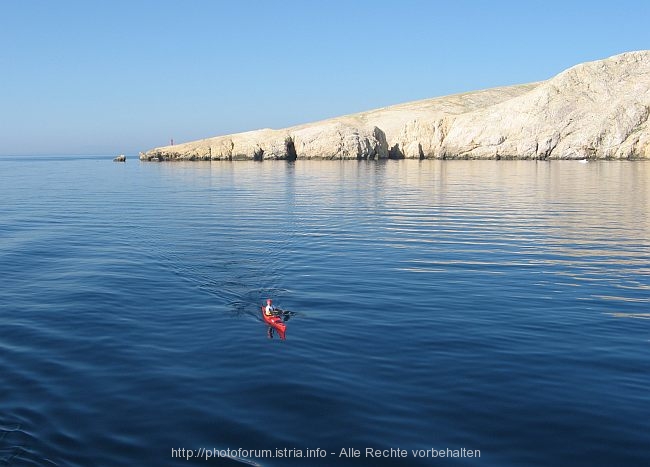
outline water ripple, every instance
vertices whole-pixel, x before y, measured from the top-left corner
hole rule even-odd
[[[648,465],[647,434],[650,430],[647,321],[650,283],[649,163],[540,163],[529,161],[457,161],[313,162],[114,164],[108,158],[0,158],[0,304],[0,465],[185,465],[171,456],[171,448],[322,448],[334,453],[344,447],[479,448],[485,465]],[[270,337],[257,309],[267,296],[291,311],[286,342]],[[218,465],[326,465],[305,460],[232,458],[219,460]],[[401,465],[430,465],[411,458]],[[394,459],[373,465],[399,465]],[[327,464],[345,463],[329,456]]]

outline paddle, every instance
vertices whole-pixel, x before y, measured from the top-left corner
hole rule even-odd
[[[281,316],[285,322],[289,320],[290,317],[296,314],[297,313],[289,310],[285,310],[278,308],[276,308],[272,313],[278,316]]]

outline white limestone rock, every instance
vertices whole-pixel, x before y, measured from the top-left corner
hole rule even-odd
[[[189,159],[315,159],[448,158],[601,159],[650,158],[650,130],[647,122],[650,114],[650,50],[626,53],[603,60],[577,65],[544,82],[497,88],[407,103],[280,130],[260,130],[153,149],[139,157],[144,160]]]

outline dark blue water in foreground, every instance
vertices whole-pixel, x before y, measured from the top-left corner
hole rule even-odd
[[[261,466],[471,465],[490,466],[553,465],[650,465],[650,163],[618,163],[454,161],[199,163],[112,163],[109,158],[0,158],[0,466],[82,466],[243,465],[247,460]],[[323,449],[327,458],[268,458],[188,460],[172,457],[173,449],[211,450]],[[287,340],[270,339],[257,309],[267,296],[296,313],[287,323]],[[480,459],[415,458],[410,450],[464,450],[480,450]],[[408,458],[367,458],[365,448],[408,450]],[[339,458],[343,448],[361,449],[361,458]]]

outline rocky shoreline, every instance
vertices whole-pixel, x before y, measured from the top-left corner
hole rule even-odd
[[[361,160],[384,159],[522,159],[550,160],[555,159],[650,159],[650,130],[647,123],[650,113],[650,50],[620,54],[606,59],[577,65],[546,81],[479,91],[413,102],[278,130],[266,129],[210,138],[176,145],[156,148],[140,154],[141,161],[193,160],[257,160],[344,159]]]

